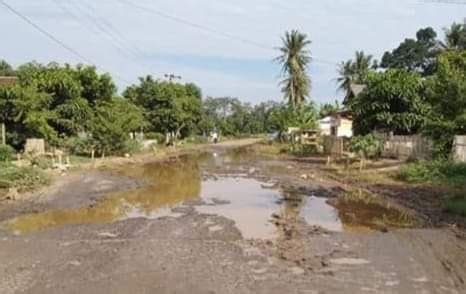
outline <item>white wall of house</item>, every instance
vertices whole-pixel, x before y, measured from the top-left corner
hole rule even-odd
[[[353,136],[352,120],[344,118],[328,116],[324,118],[319,121],[320,131],[321,129],[321,135],[326,135],[328,136],[333,135],[337,137],[347,137],[349,138]]]

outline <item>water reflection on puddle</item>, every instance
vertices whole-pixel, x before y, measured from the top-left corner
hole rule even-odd
[[[263,187],[265,183],[253,179],[243,178],[222,177],[216,180],[208,180],[203,183],[202,188],[202,197],[205,202],[210,203],[214,200],[219,200],[225,204],[209,205],[203,205],[195,208],[201,213],[220,215],[235,221],[236,225],[245,238],[269,238],[273,237],[276,230],[275,226],[270,221],[272,214],[278,211],[279,207],[277,202],[280,198],[280,194],[278,190],[267,189]]]
[[[133,218],[143,218],[154,219],[162,217],[178,217],[182,214],[174,213],[172,209],[189,203],[203,203],[194,207],[199,213],[220,215],[233,220],[245,238],[274,238],[278,229],[270,222],[273,214],[277,214],[287,218],[301,218],[311,225],[316,225],[332,231],[341,231],[347,228],[340,219],[341,215],[338,210],[328,204],[324,198],[310,197],[306,195],[296,195],[282,194],[274,183],[263,182],[248,176],[248,169],[239,164],[251,158],[239,153],[224,155],[186,156],[172,159],[166,162],[136,166],[123,170],[123,174],[145,180],[147,185],[139,189],[111,194],[93,206],[74,209],[56,210],[18,217],[2,225],[17,233],[27,233],[70,224],[95,224],[108,223]],[[282,201],[291,197],[292,201]]]
[[[334,207],[328,204],[326,198],[313,197],[309,197],[305,199],[305,203],[300,212],[300,216],[302,216],[308,224],[318,226],[331,231],[343,231],[343,224],[339,217],[338,210]]]

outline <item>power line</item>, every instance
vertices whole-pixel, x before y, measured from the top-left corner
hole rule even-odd
[[[218,35],[224,37],[228,39],[232,39],[254,46],[264,49],[273,49],[273,47],[262,44],[242,37],[224,32],[216,29],[211,28],[207,26],[195,23],[177,16],[169,14],[160,10],[151,7],[147,7],[125,0],[116,0],[122,3],[137,9],[154,14],[167,19],[189,26],[200,30]]]
[[[78,58],[78,59],[83,60],[91,65],[95,63],[74,49],[63,42],[57,38],[52,34],[38,25],[29,18],[14,8],[3,0],[0,0],[0,4],[1,4],[8,10],[23,20],[34,28],[42,34]],[[115,77],[126,83],[131,84],[129,81],[115,74]]]
[[[5,7],[11,12],[19,17],[32,26],[38,31],[59,45],[66,50],[70,52],[77,57],[89,63],[93,63],[91,61],[84,56],[58,39],[50,33],[35,23],[27,17],[2,0],[0,0],[0,4],[1,4]]]
[[[114,47],[115,47],[120,54],[136,63],[142,68],[151,72],[156,72],[153,67],[145,63],[141,63],[138,56],[144,56],[144,51],[130,41],[111,23],[102,16],[97,13],[86,1],[82,0],[75,3],[75,1],[64,1],[70,4],[92,23],[90,27],[94,28],[92,24],[97,28],[97,35],[103,35],[110,43]],[[77,5],[79,2],[80,6]]]
[[[232,34],[200,24],[196,23],[190,21],[174,15],[169,14],[160,10],[151,7],[147,7],[125,0],[117,0],[119,2],[145,12],[153,14],[187,26],[213,34],[223,37],[227,39],[238,41],[258,48],[270,50],[274,50],[277,49],[272,46],[267,45],[251,40]],[[339,63],[319,58],[314,58],[313,56],[312,60],[318,63],[333,65],[337,65]]]

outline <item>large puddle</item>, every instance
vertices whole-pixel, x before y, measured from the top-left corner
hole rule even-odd
[[[272,216],[276,214],[288,218],[302,219],[311,225],[316,225],[332,231],[349,230],[354,227],[369,227],[377,224],[377,208],[371,203],[369,208],[375,220],[358,219],[357,212],[362,209],[353,205],[349,211],[349,202],[332,206],[327,203],[327,199],[306,195],[293,195],[282,193],[276,183],[259,180],[250,155],[239,152],[224,154],[208,154],[175,158],[166,162],[135,166],[121,172],[125,174],[145,180],[146,185],[140,189],[110,194],[94,206],[75,209],[56,210],[38,214],[22,216],[4,223],[3,226],[17,234],[23,234],[60,226],[75,224],[95,224],[110,223],[132,218],[143,218],[154,219],[162,217],[178,217],[183,215],[172,211],[173,209],[185,205],[193,205],[199,213],[219,215],[233,220],[245,238],[257,238],[268,239],[276,237],[277,229],[271,222]],[[391,210],[380,213],[379,218],[383,219]]]

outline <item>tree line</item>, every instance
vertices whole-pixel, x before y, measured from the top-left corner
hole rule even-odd
[[[73,153],[87,153],[94,149],[96,153],[108,154],[132,152],[138,147],[136,141],[131,138],[132,133],[144,132],[146,137],[164,142],[167,135],[179,139],[191,136],[207,136],[214,130],[225,136],[234,136],[267,133],[285,130],[288,125],[294,123],[299,118],[291,114],[291,108],[285,103],[269,101],[253,105],[232,97],[213,98],[209,97],[203,98],[202,91],[198,86],[192,83],[185,84],[156,79],[151,76],[141,77],[138,82],[127,87],[121,94],[117,94],[117,88],[110,75],[99,73],[94,66],[50,63],[46,65],[35,62],[27,63],[14,68],[5,61],[0,61],[0,76],[16,76],[18,80],[16,84],[0,86],[0,121],[6,128],[6,142],[18,150],[22,149],[27,138],[44,138],[50,146],[69,149]],[[312,111],[303,116],[312,117],[316,114]]]

